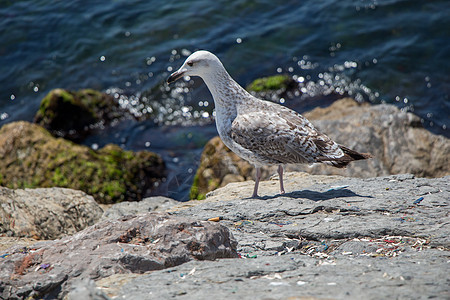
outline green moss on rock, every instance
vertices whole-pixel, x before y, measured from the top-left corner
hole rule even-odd
[[[113,203],[125,200],[131,201],[142,199],[146,191],[151,190],[155,184],[165,176],[165,167],[163,161],[157,154],[145,151],[137,152],[125,151],[116,145],[108,145],[97,151],[91,149],[60,138],[54,138],[48,131],[41,127],[27,122],[15,122],[3,126],[0,130],[0,154],[3,158],[0,162],[0,183],[11,188],[40,187],[51,187],[56,186],[82,190],[91,195],[100,203]]]
[[[288,75],[275,75],[273,76],[265,77],[254,80],[253,82],[248,85],[247,90],[255,92],[260,92],[273,91],[282,89],[286,89],[292,80]]]
[[[232,174],[237,176],[234,178],[239,178],[240,181],[250,179],[252,174],[252,166],[247,162],[242,160],[228,148],[223,144],[219,137],[215,137],[208,142],[205,146],[201,158],[201,162],[194,178],[194,181],[190,191],[190,198],[201,200],[206,198],[206,194],[211,191],[228,183],[223,180],[226,174]]]
[[[197,173],[194,178],[192,188],[191,186],[190,195],[190,199],[193,199],[202,200],[206,198],[206,195],[202,193],[199,192],[199,174]]]
[[[106,124],[115,119],[128,115],[125,110],[121,109],[112,96],[90,89],[85,89],[78,91],[69,91],[62,89],[54,89],[47,94],[42,100],[39,108],[34,118],[34,122],[49,130],[55,136],[63,137],[74,141],[78,141],[84,138],[85,136],[94,125],[100,123]]]

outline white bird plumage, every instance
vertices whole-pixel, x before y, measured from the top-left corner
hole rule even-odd
[[[261,174],[260,168],[265,165],[278,165],[278,171],[280,183],[280,192],[284,194],[283,177],[283,164],[315,163],[320,162],[337,167],[345,167],[350,161],[369,158],[370,154],[359,153],[336,143],[327,136],[319,132],[308,120],[298,113],[278,104],[256,98],[234,81],[225,69],[220,60],[213,54],[207,51],[197,51],[190,55],[179,69],[168,77],[168,84],[184,76],[199,76],[204,80],[214,99],[216,114],[215,118],[217,130],[224,144],[240,157],[255,165],[256,171],[255,187],[252,197],[257,197],[258,187]]]

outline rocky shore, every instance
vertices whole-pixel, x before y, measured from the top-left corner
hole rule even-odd
[[[318,108],[305,114],[320,129],[339,142],[356,150],[373,153],[374,159],[354,163],[344,171],[322,166],[291,168],[285,175],[286,194],[278,195],[278,180],[273,169],[266,168],[258,199],[249,198],[253,188],[253,168],[229,151],[216,137],[205,146],[191,192],[192,198],[203,199],[181,203],[166,197],[143,198],[147,192],[164,180],[165,164],[155,153],[125,151],[113,144],[94,150],[57,136],[76,140],[88,134],[90,129],[109,122],[121,111],[117,106],[103,112],[90,106],[91,97],[99,97],[101,105],[111,102],[110,98],[90,90],[75,92],[55,90],[45,98],[35,119],[40,125],[23,122],[7,123],[0,131],[0,299],[209,299],[213,297],[220,299],[401,299],[450,298],[450,278],[448,274],[450,254],[450,141],[444,137],[434,135],[423,129],[417,116],[402,111],[391,105],[361,105],[351,99],[343,99],[326,108]],[[63,116],[55,117],[53,110],[65,111],[81,104],[76,110],[88,121],[76,131],[61,127]],[[266,88],[288,95],[292,82],[281,76],[262,80],[256,86],[261,93]]]
[[[213,293],[216,298],[247,299],[328,299],[431,298],[444,299],[450,296],[448,269],[450,244],[450,176],[432,179],[418,178],[409,174],[364,179],[296,173],[286,173],[286,195],[277,194],[277,179],[261,182],[261,199],[249,199],[253,182],[232,183],[209,194],[206,200],[175,204],[165,212],[154,212],[126,216],[127,209],[134,210],[132,206],[124,207],[117,204],[109,209],[108,214],[115,217],[97,223],[75,234],[58,240],[18,245],[8,249],[2,249],[0,297],[4,299],[46,298],[87,299],[168,299],[209,299]],[[158,199],[159,203],[168,203],[166,199]]]

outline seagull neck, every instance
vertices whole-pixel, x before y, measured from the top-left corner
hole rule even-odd
[[[234,109],[241,104],[248,92],[244,89],[229,75],[225,69],[221,69],[214,73],[209,76],[205,76],[204,80],[213,97],[215,104],[216,108],[220,106],[225,107],[228,109]]]

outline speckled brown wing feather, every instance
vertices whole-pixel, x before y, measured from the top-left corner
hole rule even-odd
[[[316,162],[318,157],[328,157],[332,158],[342,156],[343,154],[338,145],[326,136],[317,131],[311,123],[299,114],[282,106],[278,106],[272,107],[269,103],[264,109],[264,111],[256,111],[240,115],[233,121],[231,131],[231,137],[234,141],[257,155],[267,163],[277,164],[278,163],[311,163]]]

